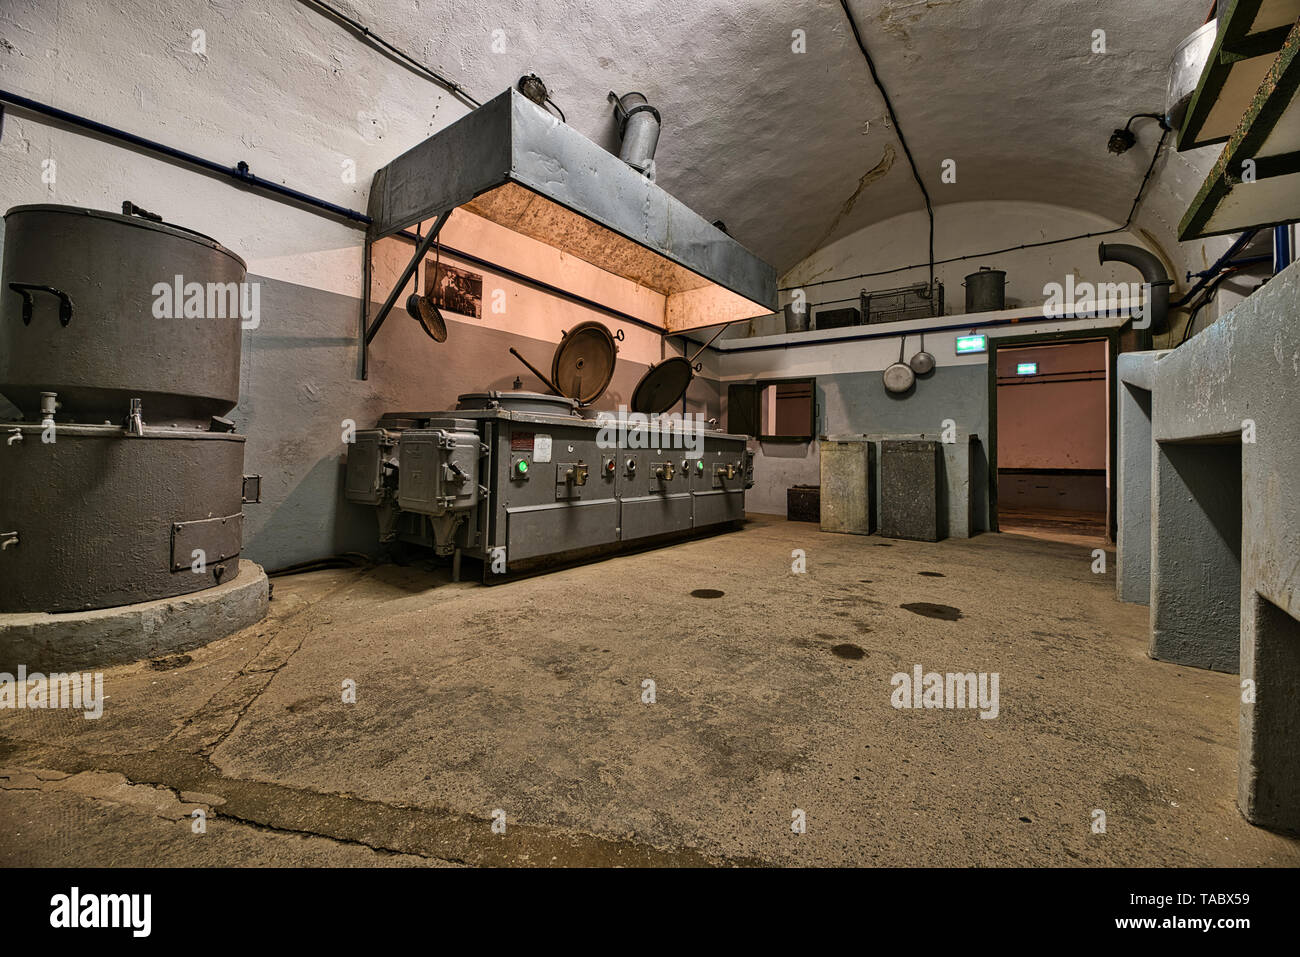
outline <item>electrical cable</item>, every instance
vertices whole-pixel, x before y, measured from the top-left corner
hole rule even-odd
[[[1180,346],[1188,341],[1191,337],[1195,322],[1198,315],[1203,308],[1213,301],[1221,284],[1240,271],[1250,268],[1254,264],[1247,263],[1230,268],[1219,275],[1208,285],[1201,299],[1191,310],[1179,342]]]
[[[883,99],[886,109],[902,149],[908,161],[915,180],[922,193],[929,221],[929,246],[928,251],[929,273],[929,290],[933,298],[935,287],[935,278],[934,237],[935,233],[934,212],[928,191],[921,177],[915,160],[906,140],[889,96],[879,76],[874,63],[867,49],[847,0],[841,0],[841,5],[848,21],[855,40],[865,59],[872,78]]]
[[[1126,231],[1130,227],[1169,132],[1164,129],[1132,204],[1128,217],[1123,225],[1105,231],[1084,233],[1069,237],[1026,244],[934,261],[935,266],[992,256],[1010,252],[1043,247],[1081,240],[1112,235]],[[925,262],[889,269],[779,288],[778,292],[788,292],[798,289],[807,289],[828,284],[866,279],[921,268]]]
[[[373,46],[390,56],[402,61],[410,68],[443,87],[474,108],[483,105],[459,84],[443,76],[386,40],[374,33],[364,25],[323,0],[300,0],[304,5],[314,8],[346,26]]]

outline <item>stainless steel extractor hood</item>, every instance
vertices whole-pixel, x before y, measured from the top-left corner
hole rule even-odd
[[[515,91],[508,90],[377,171],[370,194],[371,242],[463,209],[665,296],[661,327],[669,334],[773,313],[777,306],[775,270],[719,229],[620,160]]]

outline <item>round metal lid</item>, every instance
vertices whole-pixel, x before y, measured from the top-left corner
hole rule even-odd
[[[584,405],[593,402],[603,394],[611,381],[616,360],[617,349],[614,338],[607,328],[599,322],[589,321],[581,323],[565,334],[555,351],[551,373],[551,381],[562,394]]]
[[[462,411],[500,409],[511,411],[558,415],[573,415],[576,408],[576,401],[567,397],[523,391],[490,391],[478,393],[469,393],[458,396],[457,409]]]
[[[12,207],[3,214],[6,221],[11,215],[36,212],[89,217],[118,223],[127,226],[155,231],[199,244],[228,255],[247,270],[246,262],[241,257],[212,238],[195,230],[169,223],[107,211],[61,204],[29,204]]]
[[[632,411],[644,414],[662,414],[672,408],[683,396],[693,377],[694,372],[690,361],[682,356],[676,356],[652,366],[643,376],[634,390],[630,403]]]

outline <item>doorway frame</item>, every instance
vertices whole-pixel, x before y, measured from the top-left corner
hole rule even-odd
[[[1000,531],[998,516],[998,480],[997,451],[998,447],[997,356],[998,348],[1090,341],[1103,341],[1107,342],[1108,442],[1108,501],[1107,534],[1110,543],[1117,540],[1117,494],[1118,486],[1117,465],[1117,362],[1125,325],[1005,336],[988,336],[988,381],[989,439],[988,457],[989,469],[989,527],[992,532]]]

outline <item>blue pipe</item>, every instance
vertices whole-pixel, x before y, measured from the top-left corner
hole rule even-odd
[[[1293,251],[1291,247],[1289,225],[1279,225],[1274,227],[1273,234],[1273,269],[1275,275],[1288,267],[1293,260]]]
[[[321,210],[363,226],[371,224],[371,218],[362,213],[256,176],[243,160],[233,167],[227,167],[207,159],[87,118],[0,89],[0,103],[9,103],[26,111],[49,117],[63,123],[88,130],[99,135],[120,141],[199,168],[211,173],[228,177],[243,185],[290,199],[306,206]]]

